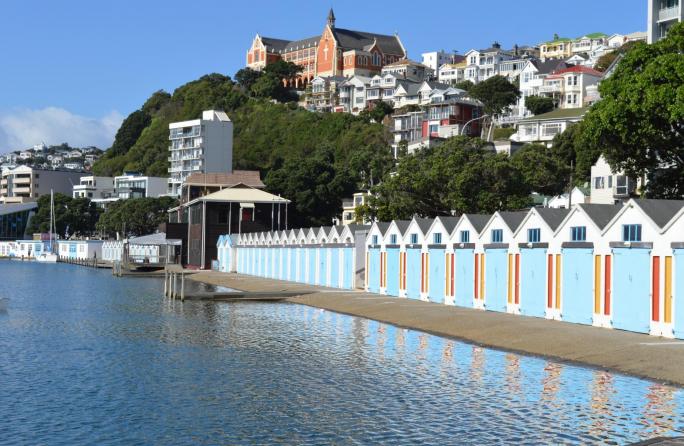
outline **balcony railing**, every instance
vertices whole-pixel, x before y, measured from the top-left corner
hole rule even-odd
[[[542,93],[552,93],[561,92],[562,90],[561,86],[559,85],[544,85],[539,87],[539,92]]]
[[[658,21],[664,21],[671,20],[677,18],[678,18],[679,12],[679,6],[675,6],[675,7],[666,8],[664,9],[660,9],[658,13]]]

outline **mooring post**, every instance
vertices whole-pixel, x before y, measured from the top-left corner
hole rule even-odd
[[[168,297],[168,270],[165,269],[164,284],[164,297]]]
[[[177,273],[174,272],[172,278],[173,287],[172,294],[172,298],[175,300],[177,296]]]
[[[181,301],[184,301],[185,296],[184,289],[185,274],[183,273],[181,273]]]

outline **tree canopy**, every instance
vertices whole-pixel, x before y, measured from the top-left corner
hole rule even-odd
[[[495,75],[471,87],[469,93],[472,97],[481,101],[484,105],[484,109],[485,113],[491,116],[502,113],[505,109],[511,105],[515,104],[520,96],[520,92],[518,88],[504,77],[499,75]]]
[[[651,45],[638,43],[628,52],[617,66],[612,76],[602,81],[599,87],[602,100],[593,106],[584,119],[583,137],[589,146],[603,153],[613,169],[624,171],[629,176],[648,179],[645,189],[646,196],[662,198],[680,198],[684,193],[684,56],[684,24],[680,23],[670,29],[667,37]]]
[[[101,213],[101,209],[99,208],[87,198],[73,198],[57,192],[54,196],[54,210],[56,233],[61,237],[65,237],[66,235],[87,236],[91,235],[95,230],[95,225]],[[34,216],[31,218],[28,232],[33,233],[45,233],[49,232],[50,222],[50,195],[43,195],[37,199],[38,207]]]
[[[553,99],[549,97],[543,96],[537,96],[533,95],[525,98],[525,106],[533,115],[537,115],[549,112],[555,108]]]
[[[154,232],[160,224],[168,221],[168,217],[167,210],[178,204],[174,198],[169,197],[149,198],[136,198],[116,201],[110,204],[106,212],[102,213],[96,225],[97,229],[103,233],[110,236],[114,236],[118,233],[125,237],[145,235]]]
[[[400,158],[395,172],[385,175],[381,183],[373,189],[375,195],[371,199],[368,213],[382,221],[388,221],[394,219],[408,219],[415,215],[426,217],[433,217],[455,213],[492,212],[499,210],[520,209],[529,204],[530,187],[524,183],[524,177],[506,154],[497,154],[487,148],[482,140],[463,137],[453,137],[438,147],[426,148]]]

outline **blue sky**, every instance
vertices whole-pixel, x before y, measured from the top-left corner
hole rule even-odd
[[[79,0],[7,0],[0,16],[0,40],[4,54],[0,79],[0,153],[45,141],[50,144],[68,141],[75,145],[109,145],[122,118],[139,107],[152,92],[162,88],[169,91],[206,73],[217,72],[231,75],[244,65],[245,53],[256,33],[273,37],[297,39],[321,34],[330,5],[334,7],[338,27],[392,34],[398,32],[412,59],[420,59],[420,52],[438,49],[464,51],[477,47],[488,47],[495,39],[508,48],[516,44],[534,44],[550,39],[555,32],[562,36],[574,37],[591,32],[624,33],[646,30],[646,0],[574,0],[570,2],[551,2],[539,0],[493,0],[481,2],[455,0],[440,3],[397,0],[393,2],[345,1],[282,1],[238,2],[222,0],[150,0],[99,2]]]

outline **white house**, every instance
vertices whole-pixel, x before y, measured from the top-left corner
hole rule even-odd
[[[546,207],[559,209],[562,208],[568,209],[572,207],[572,205],[579,204],[588,203],[590,199],[589,193],[582,188],[578,187],[574,187],[570,193],[571,194],[566,193],[556,196],[550,199],[546,205]]]
[[[445,64],[452,63],[454,62],[454,54],[448,53],[442,50],[440,51],[434,51],[430,52],[422,53],[422,64],[430,68],[435,72],[437,72],[439,68]]]
[[[625,200],[634,194],[638,186],[638,181],[628,177],[621,172],[614,172],[602,154],[597,161],[591,168],[591,183],[590,202],[593,204],[613,204],[619,201]]]
[[[525,107],[525,99],[530,96],[539,96],[541,93],[541,89],[544,84],[544,79],[555,71],[567,68],[568,64],[564,61],[556,59],[548,60],[544,62],[534,59],[529,59],[519,74],[521,96],[516,106],[512,111],[517,112],[519,117],[526,117],[532,115]]]
[[[357,75],[351,77],[340,84],[339,93],[339,104],[343,109],[344,112],[357,114],[366,108],[366,88],[370,85],[371,78]]]
[[[539,90],[542,95],[552,97],[560,109],[579,108],[583,108],[586,106],[585,101],[587,94],[587,88],[598,84],[604,74],[591,68],[583,66],[573,66],[564,69],[556,70],[545,78],[542,85]]]
[[[571,125],[581,120],[587,111],[587,108],[573,108],[571,109],[557,109],[551,112],[535,116],[528,117],[518,122],[516,133],[511,136],[512,141],[523,143],[528,143],[537,142],[550,144],[554,137],[563,132]]]

